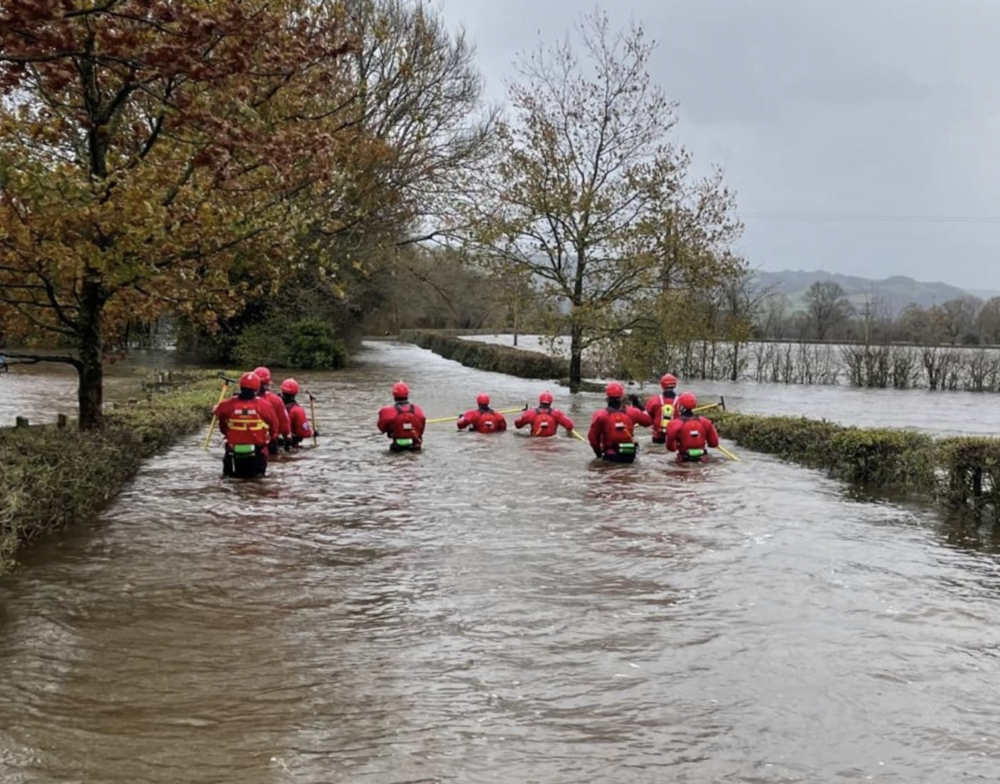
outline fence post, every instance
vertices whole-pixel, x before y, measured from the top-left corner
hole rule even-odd
[[[29,420],[25,417],[17,416],[15,419],[15,428],[27,428],[29,425]]]
[[[68,424],[68,417],[64,414],[59,414],[57,418],[57,428],[61,429],[65,429]]]

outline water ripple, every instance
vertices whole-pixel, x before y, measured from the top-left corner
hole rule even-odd
[[[402,375],[431,416],[456,413],[485,388],[499,406],[533,400],[542,384],[468,370],[412,347],[379,344],[350,372],[306,379],[322,402],[320,448],[275,463],[265,483],[222,482],[217,455],[204,455],[195,436],[152,462],[101,519],[35,550],[28,570],[0,585],[0,780],[7,782],[379,782],[768,782],[927,782],[995,780],[999,755],[991,738],[1000,712],[1000,636],[995,623],[1000,577],[996,546],[923,509],[859,501],[835,481],[762,455],[688,471],[648,448],[634,468],[595,465],[579,441],[456,433],[453,424],[431,426],[424,455],[390,456],[384,439],[371,435],[372,405]],[[556,391],[557,403],[583,424],[599,399]]]

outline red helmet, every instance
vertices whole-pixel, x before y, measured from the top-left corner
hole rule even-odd
[[[294,378],[285,379],[281,384],[281,391],[291,396],[297,395],[299,391],[299,384]]]
[[[254,372],[247,372],[240,377],[239,384],[240,388],[255,391],[255,392],[259,390],[261,385],[260,377]]]
[[[606,388],[606,396],[609,398],[620,398],[624,396],[625,392],[623,385],[618,382],[610,382]]]
[[[663,389],[667,389],[676,387],[677,383],[677,379],[673,375],[668,373],[663,376],[660,381],[661,386]]]
[[[551,392],[545,391],[539,395],[538,399],[540,404],[551,405],[553,402],[553,396]]]
[[[490,396],[484,393],[480,393],[477,397],[477,405],[482,406],[488,406],[490,403]]]
[[[690,411],[693,411],[697,406],[697,401],[696,397],[693,393],[687,392],[680,395],[677,399],[677,403],[680,408]]]
[[[261,385],[266,385],[270,384],[271,380],[271,374],[268,368],[262,366],[257,368],[253,372],[259,377]]]
[[[404,382],[400,381],[393,385],[392,390],[393,397],[396,399],[407,399],[409,395],[409,386]]]

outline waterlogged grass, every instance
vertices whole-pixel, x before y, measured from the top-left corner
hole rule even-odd
[[[172,444],[180,436],[202,427],[207,423],[220,391],[220,381],[205,376],[171,393],[156,395],[152,400],[107,412],[104,430],[93,432],[80,432],[73,427],[62,429],[52,426],[0,429],[0,559],[0,575],[15,566],[17,553],[27,544],[49,533],[94,515],[114,497],[125,482],[135,475],[143,461]]]
[[[832,476],[870,487],[897,488],[934,499],[952,507],[970,506],[980,511],[987,510],[1000,520],[1000,439],[982,437],[937,439],[925,434],[898,430],[849,427],[826,421],[807,418],[747,415],[729,412],[717,412],[712,415],[722,435],[749,449],[774,455],[809,466],[828,470]]]

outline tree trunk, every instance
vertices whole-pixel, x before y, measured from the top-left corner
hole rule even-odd
[[[739,372],[740,342],[734,339],[733,346],[732,365],[730,375],[730,380],[734,382],[738,380]]]
[[[101,428],[103,421],[103,339],[101,319],[105,299],[100,278],[95,275],[86,278],[83,284],[80,311],[80,345],[78,370],[79,378],[78,398],[79,412],[79,426],[81,430]]]
[[[571,392],[577,392],[580,390],[582,378],[582,347],[583,331],[581,326],[574,322],[571,329],[570,366],[570,375],[569,384]]]

